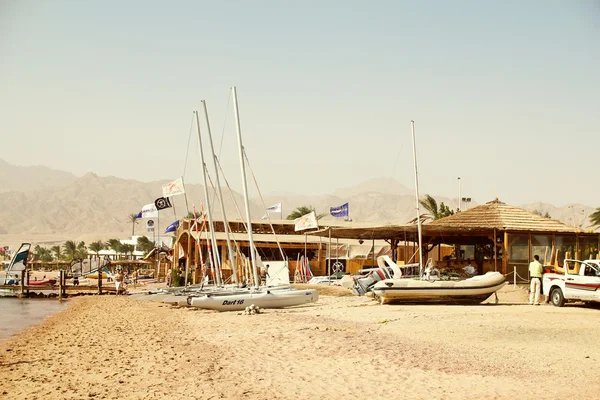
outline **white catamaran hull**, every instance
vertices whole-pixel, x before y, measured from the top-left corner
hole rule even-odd
[[[478,304],[485,300],[492,294],[499,290],[506,284],[504,276],[498,272],[489,272],[486,274],[460,281],[434,281],[403,279],[388,279],[378,282],[373,289],[374,294],[379,297],[381,304],[396,302],[433,302]]]
[[[254,305],[261,308],[280,308],[310,303],[318,301],[318,292],[314,289],[308,290],[269,290],[265,292],[238,293],[236,294],[209,294],[202,296],[194,297],[190,297],[190,305],[195,307],[220,311],[233,311],[244,310],[247,306]]]

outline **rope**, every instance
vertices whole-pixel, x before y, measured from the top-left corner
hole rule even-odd
[[[194,120],[194,116],[192,116],[192,120],[191,120],[188,138],[188,142],[187,147],[185,160],[184,165],[183,175],[181,176],[185,177],[186,170],[187,168],[187,164],[189,152],[191,138]]]
[[[252,176],[258,192],[263,207],[266,211],[266,205],[263,198],[255,176],[246,153],[245,149],[243,149],[244,156],[247,164]],[[275,238],[283,260],[285,261],[285,256],[278,239],[271,221],[269,212],[267,212],[267,216],[269,223],[270,226]]]

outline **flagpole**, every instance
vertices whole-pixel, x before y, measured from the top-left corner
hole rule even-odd
[[[328,274],[329,282],[331,279],[331,227],[329,227],[329,235],[328,254]]]
[[[236,265],[236,256],[232,249],[230,235],[230,229],[224,206],[224,201],[221,188],[218,168],[213,143],[206,102],[205,100],[202,100],[207,127],[207,129],[212,155],[215,171],[215,176],[216,184],[220,200],[221,209],[223,220],[224,229],[226,234],[227,246],[233,274],[233,279],[236,285],[238,284],[237,270]]]
[[[304,256],[305,264],[306,264],[308,259],[307,258],[307,235],[306,230],[304,234],[305,236],[305,241]],[[305,281],[306,280],[307,270],[304,266],[303,271],[305,277],[303,281]]]
[[[219,273],[219,264],[216,255],[218,248],[214,231],[214,226],[212,218],[211,209],[209,200],[207,179],[206,178],[206,165],[204,159],[201,136],[198,112],[194,111],[196,119],[198,138],[198,143],[202,166],[202,172],[204,191],[205,200],[208,220],[209,224],[209,228],[211,236],[212,248],[213,246],[212,256],[215,268],[215,273],[217,286],[220,286],[221,284]]]

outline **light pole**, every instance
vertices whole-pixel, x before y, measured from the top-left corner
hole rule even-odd
[[[461,199],[461,178],[459,177],[457,178],[458,182],[458,211],[461,211],[461,204],[462,206]]]

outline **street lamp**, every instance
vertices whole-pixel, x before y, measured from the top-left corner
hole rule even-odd
[[[460,177],[457,178],[458,182],[458,211],[461,211],[461,204],[462,206],[461,199],[461,184]]]

